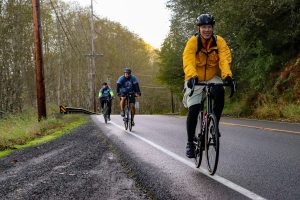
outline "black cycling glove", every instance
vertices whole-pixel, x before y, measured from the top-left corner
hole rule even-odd
[[[224,84],[230,86],[231,88],[231,93],[229,97],[231,98],[234,94],[236,91],[234,90],[236,90],[235,86],[235,82],[234,79],[229,76],[226,76],[224,80]]]
[[[198,77],[193,77],[189,79],[187,83],[188,88],[192,89],[194,85],[194,84],[198,83]]]
[[[231,77],[230,76],[226,76],[224,80],[224,84],[230,86],[234,85],[233,84],[233,81]]]

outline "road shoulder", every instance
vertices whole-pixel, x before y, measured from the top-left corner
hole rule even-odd
[[[4,199],[149,199],[149,195],[144,192],[129,175],[121,160],[117,155],[112,146],[97,126],[91,120],[90,122],[57,139],[45,144],[39,146],[27,148],[0,159],[0,197]]]

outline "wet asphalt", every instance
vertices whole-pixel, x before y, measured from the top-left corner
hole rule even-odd
[[[204,171],[200,172],[184,163],[183,162],[193,163],[193,160],[185,157],[186,134],[185,127],[186,117],[154,115],[138,115],[135,119],[136,124],[133,128],[133,135],[124,131],[123,122],[120,116],[112,116],[112,123],[107,124],[103,124],[102,116],[94,116],[92,117],[95,122],[106,135],[112,143],[121,149],[123,158],[128,160],[137,180],[155,196],[159,199],[249,199],[244,194],[236,191],[213,179]],[[262,197],[266,199],[300,199],[300,124],[280,123],[276,122],[239,119],[223,118],[221,121],[220,130],[222,134],[220,156],[219,164],[216,175],[229,181],[257,195],[254,198]],[[180,162],[165,153],[139,138],[140,137],[174,154],[185,161]],[[206,163],[204,159],[201,166],[205,170]]]
[[[220,129],[222,134],[221,141],[220,160],[216,175],[212,177],[205,172],[206,165],[205,158],[202,162],[200,171],[194,167],[193,160],[185,157],[186,134],[185,127],[186,117],[154,115],[137,115],[135,119],[136,125],[131,133],[124,131],[122,118],[116,115],[112,116],[112,121],[107,124],[103,123],[102,115],[93,115],[90,122],[55,140],[45,144],[18,151],[6,157],[0,159],[0,199],[211,199],[249,199],[249,193],[239,190],[244,189],[250,193],[250,198],[255,199],[261,197],[267,199],[300,199],[300,124],[283,123],[242,119],[222,118]],[[233,183],[232,188],[228,187],[228,183]]]

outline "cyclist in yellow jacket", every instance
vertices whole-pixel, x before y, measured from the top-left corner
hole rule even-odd
[[[194,158],[194,151],[193,140],[195,135],[195,131],[197,123],[197,118],[200,110],[203,109],[203,105],[202,101],[205,94],[203,92],[203,86],[195,86],[193,96],[189,96],[194,83],[199,81],[203,81],[215,83],[223,83],[222,79],[226,84],[233,85],[232,74],[230,67],[232,58],[231,57],[231,52],[225,41],[221,36],[212,34],[215,21],[212,15],[208,14],[201,14],[197,19],[197,26],[199,26],[199,32],[197,33],[188,40],[183,53],[183,68],[185,75],[185,86],[184,84],[185,92],[183,102],[184,106],[189,109],[187,119],[187,131],[188,141],[186,149],[186,156],[190,158]],[[214,101],[213,110],[219,123],[224,105],[224,88],[221,86],[214,87],[212,92]]]

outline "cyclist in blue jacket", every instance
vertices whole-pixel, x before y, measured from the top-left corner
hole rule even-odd
[[[112,99],[114,96],[113,90],[108,86],[107,82],[103,82],[102,85],[102,87],[99,92],[99,97],[102,110],[103,112],[103,108],[105,101],[107,101],[108,109],[108,120],[110,120],[111,109],[111,105]]]
[[[119,97],[120,95],[120,100],[121,116],[124,117],[125,115],[124,111],[126,95],[129,93],[134,93],[136,97],[137,96],[141,96],[141,94],[138,81],[136,77],[135,76],[131,74],[131,69],[127,67],[124,70],[124,75],[120,76],[117,82],[117,93]],[[133,114],[134,116],[135,112],[135,104],[134,106],[135,101],[135,97],[133,97],[128,101],[130,102],[132,106],[131,106]]]

